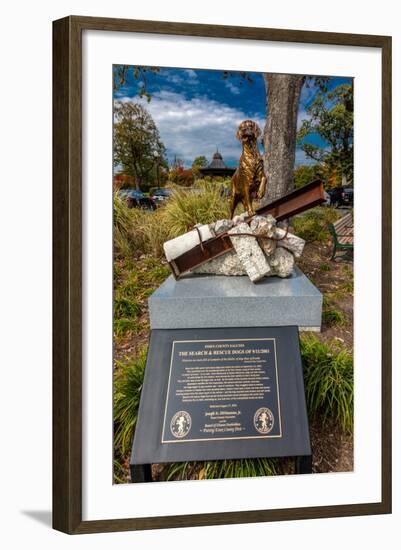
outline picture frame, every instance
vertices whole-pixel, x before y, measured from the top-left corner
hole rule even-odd
[[[245,523],[381,514],[391,513],[391,37],[296,30],[238,27],[153,21],[112,19],[91,17],[70,16],[53,22],[53,528],[69,534],[73,534]],[[83,393],[82,389],[83,365],[83,262],[82,231],[87,220],[83,220],[82,193],[83,138],[82,133],[83,106],[82,95],[82,37],[84,31],[94,31],[227,39],[295,44],[305,44],[353,47],[375,49],[381,52],[382,133],[381,140],[381,192],[382,200],[381,275],[382,279],[381,300],[382,307],[381,360],[381,495],[380,501],[324,506],[290,507],[180,515],[85,520],[82,513],[83,475]]]

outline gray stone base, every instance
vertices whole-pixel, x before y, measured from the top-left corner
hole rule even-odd
[[[293,275],[285,279],[274,277],[265,278],[256,284],[251,282],[247,276],[190,275],[177,281],[171,276],[149,297],[150,322],[152,329],[163,329],[262,326],[298,326],[302,330],[319,331],[321,326],[322,306],[322,294],[296,266]]]

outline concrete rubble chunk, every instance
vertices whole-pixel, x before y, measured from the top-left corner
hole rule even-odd
[[[223,233],[227,231],[232,228],[234,224],[232,220],[226,219],[216,221],[213,229],[216,235]]]
[[[255,215],[250,222],[250,226],[253,231],[256,231],[263,228],[264,231],[266,231],[267,236],[274,236],[274,229],[276,226],[276,221],[274,217],[269,214],[265,216],[259,215]]]
[[[244,221],[249,215],[247,212],[243,212],[242,214],[236,216],[232,219],[233,225],[236,225]]]
[[[250,228],[254,233],[263,237],[258,241],[266,256],[270,256],[276,248],[276,241],[272,239],[268,239],[268,237],[273,237],[275,233],[276,225],[276,220],[270,215],[265,216],[254,216],[250,224]]]
[[[292,253],[284,248],[280,247],[277,247],[274,253],[269,259],[270,265],[272,269],[272,274],[282,278],[285,278],[291,275],[293,271],[295,261]]]
[[[227,253],[211,260],[192,270],[192,273],[203,274],[208,274],[232,276],[241,276],[247,274],[238,256],[234,250],[232,250]]]
[[[255,282],[270,274],[271,270],[269,263],[264,253],[255,238],[251,236],[240,236],[236,237],[232,236],[231,239],[234,249],[242,265],[252,282]],[[251,229],[247,223],[243,222],[237,225],[228,231],[229,236],[242,233],[252,233]]]
[[[275,231],[275,237],[281,239],[277,241],[277,246],[282,247],[292,252],[296,258],[301,257],[306,241],[299,237],[289,232],[288,232],[286,236],[286,230],[285,230],[276,226]]]

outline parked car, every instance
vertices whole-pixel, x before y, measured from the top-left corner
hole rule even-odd
[[[353,187],[347,187],[339,186],[341,187],[336,187],[328,191],[328,193],[330,196],[330,205],[335,207],[344,206],[353,206]]]
[[[158,188],[153,191],[151,198],[157,206],[161,205],[163,203],[171,196],[172,192],[172,190],[167,188]]]
[[[140,208],[146,210],[156,210],[156,204],[154,200],[150,197],[146,197],[142,191],[133,189],[123,189],[118,191],[118,195],[124,200],[125,200],[129,208]]]

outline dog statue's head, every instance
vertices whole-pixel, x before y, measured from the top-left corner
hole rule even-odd
[[[247,141],[257,140],[260,135],[261,135],[261,131],[258,125],[254,121],[250,120],[245,120],[239,125],[236,136],[238,140],[242,142]]]

